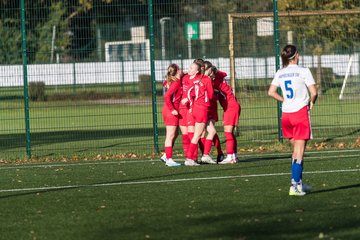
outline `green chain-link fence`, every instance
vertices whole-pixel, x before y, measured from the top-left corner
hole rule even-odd
[[[178,63],[185,71],[194,58],[207,58],[230,76],[229,29],[229,13],[272,13],[277,3],[280,12],[288,11],[289,17],[279,17],[279,43],[280,47],[291,41],[300,48],[301,64],[312,69],[321,89],[320,101],[312,114],[314,137],[322,141],[355,139],[360,132],[359,67],[360,27],[359,13],[309,16],[295,16],[290,13],[295,11],[348,10],[359,10],[360,5],[358,1],[333,0],[329,1],[260,1],[220,0],[176,1],[154,0],[59,1],[28,0],[16,1],[5,0],[0,2],[0,120],[0,158],[22,158],[29,154],[26,149],[31,150],[33,156],[45,157],[68,156],[95,156],[99,154],[151,153],[161,148],[164,138],[164,129],[161,112],[163,90],[161,85],[167,66],[172,62]],[[236,93],[242,106],[238,140],[240,144],[278,141],[278,109],[276,103],[266,95],[267,88],[276,69],[273,15],[266,17],[257,16],[233,18],[233,28],[235,65],[234,78]],[[29,121],[26,121],[26,93],[29,94]],[[29,132],[25,133],[28,122]],[[221,132],[221,123],[217,127]]]

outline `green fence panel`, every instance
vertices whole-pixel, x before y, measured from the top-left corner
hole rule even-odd
[[[26,158],[26,152],[25,121],[23,94],[23,87],[22,44],[22,40],[20,14],[20,1],[8,1],[8,3],[1,2],[0,13],[1,17],[0,24],[0,47],[1,51],[0,58],[1,77],[0,94],[0,117],[1,121],[0,130],[0,148],[1,154],[0,159],[5,160],[10,156],[17,156],[21,158]]]
[[[32,157],[43,157],[80,156],[86,157],[147,154],[162,151],[165,133],[161,112],[163,101],[163,91],[162,84],[167,67],[171,63],[177,63],[186,72],[194,58],[205,58],[230,75],[229,32],[228,14],[254,14],[247,17],[233,17],[236,95],[242,107],[238,130],[239,149],[250,144],[256,146],[265,142],[277,142],[279,138],[277,103],[267,96],[267,90],[276,69],[274,36],[273,1],[239,1],[235,0],[219,1],[164,1],[160,0],[146,1],[137,0],[131,1],[56,1],[24,0],[24,20],[26,35],[26,51],[22,51],[21,12],[21,1],[0,1],[0,115],[2,122],[0,129],[0,159],[23,158],[30,154],[26,150],[26,105],[24,101],[23,55],[26,52],[29,108]],[[291,42],[299,47],[301,58],[300,64],[311,68],[321,92],[318,103],[311,113],[314,139],[318,141],[348,141],[359,137],[360,109],[359,95],[360,83],[360,34],[359,1],[292,1],[278,0],[279,15],[278,30],[280,47]],[[221,121],[222,112],[219,107],[220,122],[216,126],[223,141]],[[152,29],[150,25],[149,5],[152,1]],[[181,137],[175,143],[175,149],[181,150]],[[326,14],[330,11],[348,11],[335,14]],[[304,13],[317,11],[317,15],[307,15]],[[268,12],[271,17],[259,17]],[[153,41],[150,41],[151,32],[153,28]],[[285,11],[288,16],[280,16]],[[306,15],[294,14],[300,12]]]

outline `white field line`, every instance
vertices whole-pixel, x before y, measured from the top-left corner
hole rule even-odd
[[[174,179],[161,180],[139,181],[120,182],[110,183],[89,184],[77,185],[70,185],[43,187],[24,188],[10,189],[0,189],[0,193],[15,192],[43,191],[56,190],[62,190],[76,188],[104,187],[124,185],[133,185],[152,184],[156,184],[176,182],[199,181],[227,179],[242,178],[264,177],[281,176],[286,175],[290,175],[290,173],[270,173],[266,174],[260,174],[238,175],[229,176],[209,177],[190,178]],[[318,174],[335,173],[358,172],[360,171],[360,169],[340,169],[338,170],[314,171],[304,172],[304,174]]]
[[[160,162],[160,160],[155,159],[149,160],[129,160],[107,161],[81,162],[79,163],[67,163],[45,164],[39,164],[17,165],[0,167],[0,172],[1,170],[16,169],[24,169],[41,168],[64,167],[80,166],[97,165],[111,165],[133,163],[145,163]],[[240,164],[242,158],[246,157],[250,157],[254,158],[258,157],[262,157],[267,158],[265,157],[277,156],[273,160],[279,160],[277,157],[289,155],[292,153],[275,153],[273,154],[267,154],[245,155],[240,155]],[[358,150],[359,154],[353,155],[347,155],[325,156],[326,155],[318,156],[310,156],[304,158],[306,159],[313,159],[336,158],[345,158],[360,157],[360,150]],[[338,153],[346,151],[349,152],[353,152],[353,150],[345,150],[343,151],[337,151],[315,152],[307,152],[312,154],[319,153]],[[179,162],[184,161],[184,159],[173,159]]]

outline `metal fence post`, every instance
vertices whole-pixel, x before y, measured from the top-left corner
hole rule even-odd
[[[73,64],[73,94],[76,94],[76,67],[75,62],[74,60],[72,66]]]
[[[30,126],[29,105],[28,89],[28,85],[27,60],[27,48],[26,44],[27,40],[26,34],[25,15],[25,5],[24,0],[21,0],[21,25],[22,43],[22,47],[23,69],[23,81],[24,87],[23,85],[24,97],[24,103],[25,119],[25,123],[26,145],[26,149],[27,157],[31,159],[31,145],[30,130]]]
[[[152,103],[153,119],[154,141],[154,152],[159,154],[158,131],[157,113],[156,88],[155,70],[154,49],[154,31],[153,10],[153,2],[154,1],[150,0],[148,2],[148,15],[149,25],[150,47],[150,62],[151,70],[152,92]]]
[[[273,0],[273,4],[274,24],[274,39],[275,51],[275,55],[276,71],[281,68],[280,67],[280,45],[279,26],[278,7],[278,0]],[[282,103],[277,101],[278,124],[278,139],[281,143],[283,140],[281,124],[282,108]],[[278,91],[280,95],[281,94],[279,89]]]

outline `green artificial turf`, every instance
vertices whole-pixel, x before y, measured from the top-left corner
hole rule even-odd
[[[35,165],[5,165],[0,168],[1,239],[323,239],[360,239],[358,224],[360,220],[359,207],[360,182],[359,178],[360,164],[360,151],[316,151],[307,153],[305,159],[304,181],[312,186],[312,192],[303,197],[288,197],[290,177],[290,153],[246,155],[242,154],[240,163],[233,165],[204,165],[197,167],[185,167],[169,168],[158,160],[132,160],[66,163]]]

